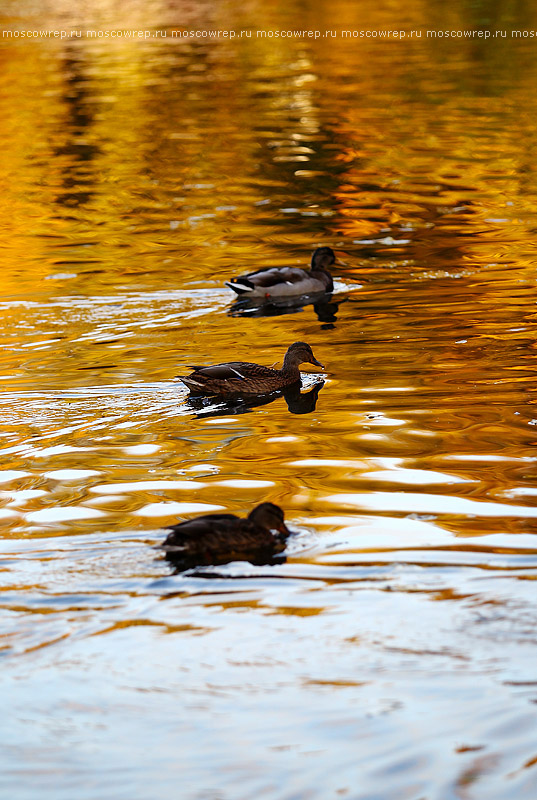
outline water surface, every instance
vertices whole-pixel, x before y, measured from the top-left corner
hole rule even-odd
[[[346,41],[342,37],[261,39],[254,36],[235,40],[65,41],[3,41],[0,92],[2,131],[0,359],[2,588],[0,624],[4,720],[0,786],[9,798],[140,800],[152,798],[310,800],[343,797],[363,800],[532,799],[536,796],[537,696],[534,580],[537,561],[535,342],[537,190],[534,163],[536,65],[530,41]],[[134,5],[128,16],[105,2],[79,13],[60,3],[4,8],[8,27],[199,28],[214,26],[236,29],[446,27],[432,3],[366,5],[341,0],[336,4],[248,5],[240,11],[223,3]],[[294,531],[285,563],[264,567],[241,563],[176,574],[158,551],[166,524],[214,509],[243,514],[265,499],[281,504]],[[177,377],[191,364],[243,359],[273,365],[295,339],[307,341],[327,368],[322,385],[309,373],[299,408],[280,397],[255,408],[192,403]],[[225,279],[270,265],[306,265],[315,246],[332,245],[340,260],[330,307],[310,305],[272,314],[236,313]],[[454,3],[447,22],[457,28],[530,28],[536,20],[515,17],[501,4],[481,9]]]

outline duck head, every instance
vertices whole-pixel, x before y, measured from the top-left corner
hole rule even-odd
[[[290,535],[290,530],[284,525],[284,511],[278,506],[269,502],[265,502],[256,507],[249,513],[248,518],[254,524],[264,529],[271,530],[275,530],[285,535]]]
[[[285,357],[285,361],[291,362],[296,364],[300,364],[304,362],[311,363],[324,369],[324,365],[315,358],[310,345],[304,342],[294,342],[288,349]]]
[[[318,248],[313,252],[311,262],[311,270],[326,270],[327,272],[330,266],[335,263],[336,258],[334,252],[329,246]]]

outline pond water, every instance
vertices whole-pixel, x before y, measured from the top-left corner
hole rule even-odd
[[[63,2],[3,4],[7,30],[165,30],[147,40],[7,37],[0,50],[1,184],[0,400],[2,428],[0,487],[0,641],[2,697],[1,793],[12,800],[122,799],[247,800],[420,800],[537,797],[537,649],[535,587],[537,556],[536,260],[537,201],[535,92],[537,67],[532,40],[513,39],[510,30],[537,27],[537,12],[501,3],[431,3],[299,2],[260,4],[155,2],[125,6],[105,1],[76,10]],[[243,514],[265,499],[281,505],[294,532],[283,563],[261,567],[241,562],[175,574],[158,550],[168,524],[214,509]],[[274,365],[296,339],[306,341],[326,367],[323,379],[306,365],[302,397],[250,407],[191,402],[177,377],[190,365],[243,359]],[[265,315],[237,310],[224,280],[269,265],[306,266],[315,246],[331,245],[338,256],[332,300]],[[348,39],[342,30],[422,29],[417,40]],[[426,29],[508,31],[493,39],[428,38]],[[172,37],[182,29],[254,31],[235,38]],[[329,30],[337,36],[263,37],[256,30]]]

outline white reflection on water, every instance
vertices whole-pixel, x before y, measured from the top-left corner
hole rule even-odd
[[[69,468],[71,469],[55,470],[44,473],[43,477],[59,481],[75,481],[80,480],[100,474],[100,472],[96,470],[86,469],[79,469]]]
[[[163,502],[161,503],[152,503],[137,510],[135,514],[145,517],[152,517],[167,516],[173,514],[180,515],[194,513],[206,513],[223,509],[223,506],[205,503],[173,502]]]
[[[342,494],[331,495],[325,498],[328,503],[339,506],[349,505],[376,511],[398,511],[410,513],[457,514],[484,517],[520,517],[537,518],[537,508],[528,506],[510,505],[492,502],[476,501],[462,497],[418,494],[410,492],[401,493],[374,492],[362,495]]]
[[[84,507],[68,506],[70,507],[50,508],[32,512],[26,514],[26,519],[30,522],[51,524],[74,520],[89,519],[103,516],[103,512],[95,509]]]
[[[472,481],[455,476],[429,470],[406,469],[401,467],[395,470],[385,470],[366,472],[362,472],[362,477],[381,481],[397,483],[425,485],[430,484],[438,484],[467,483]]]
[[[91,487],[90,491],[99,494],[114,494],[117,492],[139,491],[157,489],[157,490],[176,489],[190,491],[205,487],[208,484],[198,481],[170,480],[144,480],[127,483],[99,484]]]

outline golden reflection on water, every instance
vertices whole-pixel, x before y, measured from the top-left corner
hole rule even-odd
[[[113,798],[175,797],[178,778],[190,797],[461,797],[534,798],[534,578],[536,563],[535,239],[537,191],[533,162],[535,63],[529,41],[356,42],[334,37],[183,41],[168,37],[146,41],[2,41],[0,83],[2,130],[0,377],[3,430],[0,520],[3,540],[0,648],[9,685],[10,748],[1,779],[10,798],[28,797],[17,783],[21,771],[48,798],[72,797],[70,782],[88,786],[97,769]],[[440,13],[428,3],[364,5],[341,0],[334,5],[201,3],[89,4],[83,13],[61,2],[4,6],[11,27],[220,28],[531,28],[534,12],[454,3]],[[243,514],[263,499],[280,503],[293,530],[285,563],[262,567],[239,563],[175,576],[155,546],[174,519],[219,509]],[[324,380],[305,374],[303,394],[252,406],[190,401],[176,377],[190,364],[242,359],[275,364],[294,340],[306,340],[327,368]],[[225,279],[267,265],[306,265],[315,246],[327,244],[338,252],[333,302],[260,312],[234,307]],[[66,778],[60,787],[50,779],[50,765]],[[157,737],[160,756],[146,746]]]

